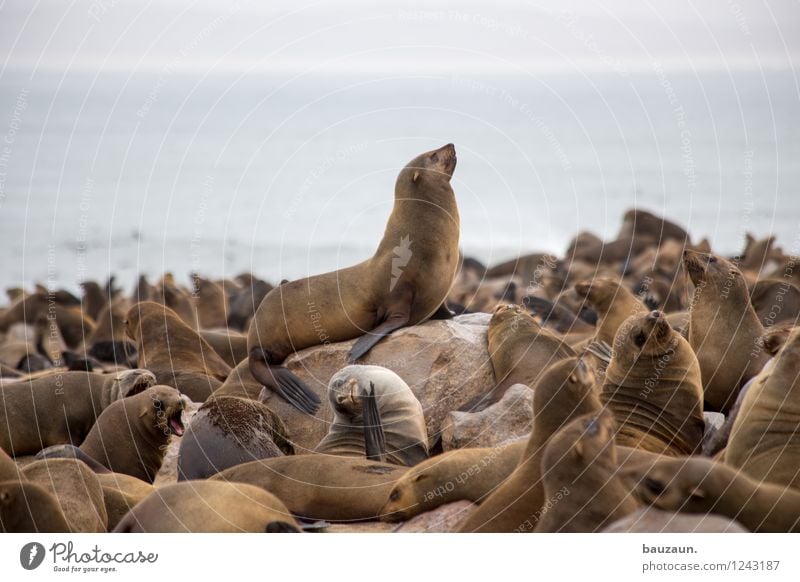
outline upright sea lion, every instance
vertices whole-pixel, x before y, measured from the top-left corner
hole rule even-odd
[[[535,532],[591,532],[598,531],[637,509],[638,503],[617,474],[617,461],[614,440],[614,424],[612,415],[605,411],[582,416],[574,420],[551,438],[546,446],[542,462],[542,473],[544,477],[545,500],[535,528]]]
[[[673,330],[662,312],[654,311],[647,314],[633,315],[621,325],[616,337],[611,361],[606,371],[600,399],[612,411],[618,427],[615,443],[656,453],[676,456],[697,453],[702,445],[704,431],[703,400],[700,366],[688,342],[677,332]]]
[[[70,533],[70,526],[62,511],[57,499],[41,485],[32,482],[15,480],[0,482],[0,532],[7,533]]]
[[[541,462],[545,446],[550,437],[575,418],[601,409],[601,404],[594,386],[595,378],[591,370],[579,359],[569,358],[553,365],[544,373],[534,389],[534,415],[533,430],[519,463],[512,474],[475,510],[471,513],[459,527],[460,532],[504,532],[531,531],[544,502],[544,488],[541,479]]]
[[[382,240],[374,256],[366,261],[349,268],[286,283],[274,289],[264,298],[251,324],[248,337],[249,362],[253,376],[269,389],[277,392],[299,409],[313,414],[319,408],[319,397],[300,380],[280,364],[292,352],[328,341],[337,342],[360,337],[348,355],[352,364],[384,337],[401,327],[415,325],[431,317],[442,307],[457,271],[459,259],[459,214],[450,181],[456,165],[455,147],[449,144],[441,148],[422,154],[407,164],[398,176],[395,188],[395,203]]]
[[[260,487],[274,494],[286,505],[293,515],[313,520],[343,521],[375,519],[381,516],[382,508],[394,483],[406,471],[405,467],[363,459],[313,454],[254,461],[233,467],[211,477],[212,481],[222,481],[246,483]]]
[[[157,385],[138,394],[115,402],[105,409],[79,448],[83,452],[114,472],[127,474],[152,483],[161,465],[171,435],[182,436],[184,432],[182,417],[184,403],[177,390],[171,387]]]
[[[599,318],[595,339],[612,345],[618,329],[625,320],[632,315],[649,311],[642,302],[616,280],[604,276],[593,280],[576,283],[574,287],[575,291],[579,296],[584,297],[597,313]]]
[[[0,382],[3,397],[0,401],[0,448],[15,456],[34,454],[48,446],[71,443],[80,444],[89,432],[101,412],[114,401],[140,392],[155,384],[155,379],[152,374],[144,370],[133,370],[115,374],[103,374],[80,372],[65,372],[29,381],[25,380],[12,383]]]
[[[688,338],[700,364],[704,391],[705,407],[711,410],[726,413],[734,403],[739,389],[762,369],[768,358],[759,343],[764,330],[750,302],[747,285],[740,271],[731,263],[719,257],[686,250],[684,254],[684,264],[695,287],[692,304]]]
[[[82,462],[74,459],[49,459],[37,461],[23,468],[22,473],[26,479],[42,486],[56,498],[70,526],[71,531],[75,533],[105,533],[108,519],[101,485],[96,475]]]
[[[464,448],[451,451],[433,457],[409,469],[393,485],[380,512],[382,521],[404,521],[453,501],[467,500],[479,503],[495,490],[515,469],[526,446],[526,441],[519,441],[508,445],[494,448]]]
[[[109,300],[109,296],[106,291],[95,281],[85,281],[80,284],[83,294],[81,303],[83,312],[93,320],[98,321],[100,313],[105,307]]]
[[[725,462],[740,469],[754,478],[800,489],[800,435],[797,430],[800,425],[800,329],[796,327],[768,369],[761,373],[767,375],[763,382],[758,378],[750,387],[744,397],[732,428],[725,454]]]
[[[517,384],[534,386],[543,373],[551,366],[563,359],[576,356],[574,350],[560,338],[541,327],[525,309],[517,305],[503,305],[496,309],[490,321],[487,335],[489,352],[496,386],[477,403],[472,402],[461,409],[480,410],[500,400],[510,386]]]
[[[178,462],[178,480],[205,479],[223,470],[246,462],[294,453],[294,449],[287,436],[287,430],[279,416],[259,402],[235,397],[214,395],[203,404],[192,419],[181,441]]]
[[[800,532],[800,491],[758,481],[731,466],[700,457],[663,459],[653,464],[647,464],[629,469],[625,473],[626,478],[636,484],[638,497],[645,502],[665,510],[704,514],[715,513],[736,520],[752,532],[772,532],[779,533]]]
[[[194,288],[193,298],[197,312],[197,317],[199,328],[208,330],[217,328],[222,329],[227,328],[227,297],[222,286],[216,282],[199,276],[195,274],[192,277]]]
[[[119,523],[113,531],[127,533],[207,533],[248,532],[252,533],[299,532],[299,527],[286,506],[272,494],[256,486],[240,483],[229,483],[217,481],[191,481],[162,487],[137,504]]]
[[[327,434],[314,450],[318,453],[352,457],[364,457],[401,465],[412,466],[428,458],[428,438],[422,406],[407,384],[393,371],[379,366],[351,365],[342,369],[331,378],[328,388],[328,396],[335,417]],[[382,450],[372,450],[379,439],[383,439]]]
[[[143,302],[135,305],[128,311],[126,324],[129,336],[137,342],[138,364],[154,373],[159,383],[172,386],[196,402],[202,402],[215,390],[220,387],[230,372],[230,367],[196,331],[190,327],[172,310],[162,305],[151,302]]]

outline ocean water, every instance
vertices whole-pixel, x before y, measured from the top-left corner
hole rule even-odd
[[[0,286],[29,285],[35,281],[76,289],[80,281],[114,274],[129,289],[141,271],[155,277],[168,270],[186,282],[189,271],[228,277],[249,269],[272,281],[336,269],[370,257],[380,238],[392,204],[394,180],[400,167],[417,154],[453,141],[460,160],[452,182],[460,208],[463,252],[490,264],[537,249],[562,253],[572,236],[582,229],[613,238],[625,209],[636,206],[660,213],[687,227],[696,240],[708,236],[717,251],[730,254],[740,251],[744,233],[775,234],[787,253],[800,254],[800,90],[792,71],[673,71],[654,66],[652,70],[589,75],[530,74],[526,76],[369,74],[190,74],[167,69],[153,72],[5,71],[0,79]]]

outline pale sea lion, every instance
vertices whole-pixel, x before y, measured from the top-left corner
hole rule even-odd
[[[614,424],[612,415],[607,411],[582,416],[574,420],[551,438],[546,446],[542,462],[545,501],[535,528],[535,532],[591,532],[598,531],[636,510],[639,505],[617,473],[617,461],[614,440]]]
[[[32,482],[15,480],[0,482],[0,531],[4,533],[70,533],[70,526],[62,511],[57,499],[41,485]]]
[[[204,479],[230,467],[251,461],[293,454],[294,449],[287,436],[287,430],[279,416],[260,402],[236,397],[214,395],[203,404],[192,419],[180,443],[178,463],[178,480]]]
[[[732,428],[725,454],[725,462],[740,469],[754,478],[800,489],[800,436],[797,429],[800,424],[800,343],[800,327],[792,332],[768,370],[761,372],[766,376],[763,381],[758,377],[745,394]]]
[[[574,287],[576,293],[587,301],[597,313],[599,318],[595,337],[596,341],[603,341],[612,346],[618,329],[625,320],[632,315],[648,311],[644,304],[628,290],[616,280],[605,277],[600,277],[593,280],[576,283]]]
[[[615,342],[612,359],[606,371],[600,399],[612,411],[618,427],[615,443],[660,454],[683,455],[697,453],[702,445],[704,431],[703,400],[700,366],[688,342],[677,332],[673,330],[662,312],[654,311],[647,314],[633,315],[620,326]]]
[[[137,344],[138,364],[154,373],[159,383],[172,386],[196,402],[202,402],[215,390],[220,387],[230,372],[230,367],[196,331],[188,325],[172,310],[162,305],[152,302],[143,302],[135,305],[128,311],[126,323],[128,334]]]
[[[233,532],[269,533],[299,532],[299,527],[288,509],[277,497],[261,488],[249,484],[214,481],[188,481],[162,487],[137,504],[119,523],[113,531],[127,533],[222,533]]]
[[[373,257],[356,266],[283,284],[272,291],[264,298],[251,324],[248,339],[250,369],[255,378],[300,409],[313,414],[319,407],[319,397],[281,364],[290,353],[328,341],[335,342],[358,338],[349,354],[350,363],[355,362],[385,336],[402,327],[421,323],[439,311],[445,301],[458,267],[459,214],[450,180],[456,165],[455,147],[450,144],[416,157],[399,174],[395,188],[395,203],[382,240]]]
[[[481,398],[479,402],[472,402],[463,407],[462,410],[480,410],[500,400],[510,386],[517,384],[534,386],[543,373],[551,366],[563,359],[576,356],[575,351],[560,338],[541,327],[525,309],[517,305],[504,305],[495,309],[487,333],[489,353],[496,385],[489,393]]]
[[[171,435],[182,436],[184,432],[182,417],[184,403],[177,390],[168,386],[157,385],[138,394],[115,402],[105,409],[79,448],[85,453],[112,471],[127,474],[152,483],[161,466]]]
[[[0,382],[3,397],[0,401],[0,448],[14,455],[34,454],[48,446],[71,443],[80,444],[92,428],[99,414],[114,401],[140,392],[155,384],[155,377],[147,370],[131,370],[115,374],[104,374],[81,372],[63,372],[29,381]]]
[[[397,481],[384,501],[380,514],[383,521],[404,521],[448,503],[460,500],[480,502],[495,490],[515,469],[526,446],[525,440],[500,447],[492,448],[466,448],[449,451],[431,458],[409,469]]]
[[[379,366],[351,365],[342,369],[331,378],[328,388],[328,397],[334,413],[334,419],[327,434],[314,450],[318,453],[352,457],[364,457],[401,465],[412,466],[428,458],[428,438],[422,406],[407,384],[393,371]],[[383,439],[380,448],[375,444],[379,439]]]
[[[460,532],[504,532],[531,531],[544,501],[544,490],[541,478],[541,461],[545,446],[551,436],[576,417],[601,410],[601,404],[594,386],[595,378],[591,370],[579,359],[569,358],[551,366],[534,387],[534,413],[533,430],[518,465],[513,472],[459,527]]]
[[[768,358],[760,343],[764,330],[750,302],[747,285],[740,271],[731,263],[719,257],[687,250],[684,253],[684,264],[695,287],[692,304],[688,338],[700,364],[704,391],[705,407],[711,410],[726,413],[734,403],[739,389],[762,369]]]
[[[75,533],[97,533],[106,531],[108,518],[101,485],[96,475],[82,462],[74,459],[48,459],[35,462],[23,468],[22,473],[26,479],[42,486],[56,498],[70,526],[71,531]]]
[[[719,514],[735,520],[752,532],[774,532],[779,533],[800,532],[800,491],[756,480],[736,468],[701,457],[666,459],[626,471],[625,477],[637,486],[637,493],[640,499],[661,509],[694,514]]]
[[[406,467],[356,458],[310,454],[306,455],[282,457],[250,462],[230,468],[212,477],[212,481],[222,481],[246,483],[260,487],[274,494],[286,505],[293,515],[312,520],[343,521],[376,519],[382,515],[382,508],[394,483],[406,471]]]

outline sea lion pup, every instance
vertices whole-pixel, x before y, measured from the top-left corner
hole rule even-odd
[[[248,338],[249,363],[252,375],[269,389],[276,392],[300,410],[313,414],[319,408],[319,397],[298,378],[280,364],[293,352],[329,341],[335,342],[358,338],[349,352],[349,363],[354,363],[384,337],[402,327],[421,323],[439,312],[446,299],[458,268],[459,217],[454,193],[449,182],[457,163],[454,145],[449,145],[420,155],[407,164],[399,173],[395,188],[395,202],[382,240],[373,257],[353,267],[282,284],[264,298],[250,326]]]
[[[247,359],[247,337],[235,331],[201,330],[200,335],[226,363],[229,367],[234,368],[241,362]]]
[[[136,360],[136,345],[129,340],[126,331],[125,320],[130,303],[124,299],[118,299],[110,302],[100,310],[95,329],[87,339],[88,354],[97,359],[104,362],[112,362],[133,367]]]
[[[42,486],[33,482],[15,480],[0,482],[0,532],[7,533],[69,533],[71,529],[56,498]]]
[[[402,466],[371,461],[365,459],[315,454],[282,457],[250,462],[230,468],[210,478],[211,481],[224,481],[252,484],[272,493],[286,505],[293,515],[311,520],[346,521],[376,519],[382,515],[382,507],[393,485],[407,469]]]
[[[521,383],[530,386],[534,386],[543,373],[549,367],[563,359],[576,356],[575,351],[563,340],[540,326],[525,309],[517,305],[504,305],[495,309],[487,331],[488,347],[496,386],[487,394],[464,406],[461,410],[479,411],[499,401],[510,386]]]
[[[694,454],[702,445],[704,431],[703,400],[700,366],[688,342],[677,332],[673,330],[662,312],[654,311],[646,314],[633,315],[621,325],[616,338],[611,361],[607,369],[601,391],[601,400],[612,412],[618,426],[616,444],[672,456]]]
[[[614,441],[614,423],[612,415],[607,411],[582,416],[574,420],[550,439],[546,446],[542,460],[545,499],[535,527],[536,532],[571,532],[575,533],[599,531],[637,509],[639,505],[624,482],[617,474],[617,459]]]
[[[800,532],[800,492],[795,489],[758,481],[733,467],[701,457],[668,459],[664,458],[654,463],[628,469],[624,473],[625,479],[635,484],[638,497],[644,502],[665,510],[705,514],[711,513],[723,515],[740,523],[752,532],[773,532],[777,533]]]
[[[137,504],[117,525],[113,531],[117,533],[235,533],[239,532],[260,533],[299,533],[299,526],[287,508],[277,497],[261,488],[249,484],[214,481],[190,481],[162,487]]]
[[[134,305],[128,312],[126,322],[128,335],[137,343],[138,364],[154,373],[159,383],[172,386],[196,402],[202,402],[215,390],[220,387],[230,372],[230,367],[196,331],[190,327],[173,311],[167,307],[153,302],[145,302]]]
[[[161,465],[171,435],[182,436],[184,432],[182,417],[184,403],[178,391],[171,387],[157,385],[138,394],[112,403],[99,417],[79,449],[114,472],[127,474],[152,483]]]
[[[82,372],[63,372],[57,375],[10,383],[0,382],[3,397],[0,401],[0,448],[15,456],[35,454],[45,447],[67,443],[80,444],[89,433],[99,414],[114,401],[140,392],[155,384],[155,376],[144,370],[133,370],[115,374],[102,374]]]
[[[594,388],[595,376],[583,361],[576,358],[570,358],[552,365],[534,387],[534,413],[533,431],[518,465],[512,474],[476,509],[460,524],[458,532],[501,532],[530,531],[544,502],[544,492],[541,477],[541,463],[545,445],[549,438],[574,418],[600,410],[602,406]]]
[[[518,464],[526,445],[526,441],[518,441],[511,444],[494,448],[466,448],[450,451],[433,457],[407,470],[392,487],[380,512],[382,521],[395,522],[404,521],[453,501],[467,500],[479,503],[512,473]]]
[[[729,262],[717,256],[686,250],[684,254],[684,264],[695,287],[691,310],[688,338],[700,364],[706,409],[727,413],[735,401],[739,389],[762,369],[768,358],[761,348],[760,339],[765,332],[750,302],[746,283],[740,271]]]
[[[101,485],[96,475],[82,462],[72,459],[50,459],[37,461],[23,468],[22,473],[27,480],[41,485],[56,498],[70,526],[71,531],[75,533],[97,533],[106,531],[108,518]]]
[[[197,320],[200,329],[204,329],[227,328],[227,323],[226,313],[228,308],[227,301],[227,297],[223,288],[219,283],[202,277],[196,274],[191,275],[194,288],[192,296],[197,313]]]
[[[584,281],[574,284],[574,290],[579,296],[584,298],[598,314],[597,331],[595,335],[595,340],[605,342],[612,346],[618,329],[625,320],[632,315],[649,311],[647,307],[627,289],[616,280],[606,277],[600,277],[590,281]]]
[[[328,397],[334,413],[334,419],[327,434],[315,449],[316,453],[353,457],[366,457],[373,460],[408,466],[412,466],[428,458],[428,438],[422,406],[407,384],[394,371],[378,366],[350,365],[333,375],[328,386]],[[382,448],[377,444],[382,438]]]
[[[181,441],[178,462],[178,480],[204,479],[232,466],[256,460],[294,454],[294,449],[287,435],[287,430],[280,417],[260,402],[229,396],[212,395],[200,408],[192,419]]]
[[[110,472],[96,475],[102,487],[103,498],[108,518],[108,531],[113,530],[125,515],[137,504],[156,490],[154,486],[134,477],[118,473]]]
[[[797,429],[800,424],[800,329],[796,327],[769,368],[761,373],[768,376],[762,382],[759,377],[748,389],[732,428],[725,454],[725,462],[740,469],[755,478],[800,489],[800,436]]]

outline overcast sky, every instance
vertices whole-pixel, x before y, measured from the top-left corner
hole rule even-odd
[[[462,1],[421,2],[404,0],[313,2],[305,0],[216,1],[154,0],[150,2],[126,0],[0,0],[0,63],[5,68],[154,69],[168,68],[202,71],[257,68],[284,70],[362,70],[438,72],[460,70],[508,72],[543,69],[570,72],[576,69],[627,70],[650,68],[655,60],[674,68],[793,67],[800,56],[800,2],[794,0],[653,1],[649,0],[472,2]]]

